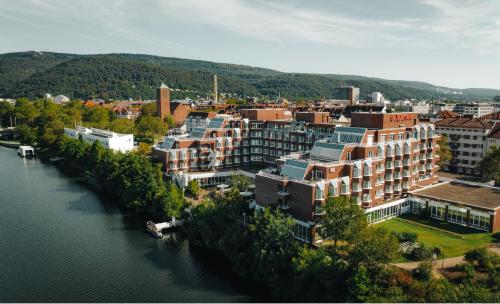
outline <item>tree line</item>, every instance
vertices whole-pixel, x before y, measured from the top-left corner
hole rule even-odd
[[[319,247],[304,244],[297,241],[293,234],[295,223],[290,217],[279,210],[269,208],[253,213],[248,209],[248,205],[239,195],[239,189],[233,189],[223,197],[207,200],[202,204],[193,208],[191,221],[188,227],[188,233],[191,244],[208,248],[221,252],[231,263],[235,272],[244,277],[265,284],[274,295],[283,301],[302,302],[498,302],[500,298],[498,285],[500,278],[498,257],[490,259],[490,269],[487,276],[464,277],[454,281],[432,278],[427,262],[412,273],[389,264],[399,257],[399,244],[395,236],[387,231],[367,224],[365,214],[354,201],[347,197],[329,198],[324,209],[325,213],[318,223],[319,228],[317,232],[323,241]],[[474,267],[480,267],[470,263]]]
[[[56,165],[67,173],[78,177],[86,183],[110,194],[115,198],[119,205],[128,209],[140,212],[146,212],[169,218],[173,216],[179,217],[186,204],[182,191],[174,184],[164,182],[161,164],[152,162],[149,153],[149,146],[144,143],[134,152],[125,154],[116,152],[105,148],[98,142],[91,144],[64,136],[64,127],[74,127],[76,121],[86,126],[102,128],[124,133],[134,133],[146,141],[150,143],[160,136],[165,134],[168,129],[168,122],[154,116],[155,111],[148,104],[142,114],[135,122],[127,119],[116,119],[110,109],[97,107],[87,108],[78,101],[73,101],[63,105],[59,105],[47,100],[37,100],[33,102],[26,99],[18,99],[15,106],[0,101],[0,122],[7,127],[11,117],[15,117],[18,140],[24,144],[36,145],[38,154],[44,159],[60,159]]]

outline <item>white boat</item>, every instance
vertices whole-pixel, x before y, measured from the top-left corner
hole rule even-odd
[[[167,222],[159,223],[157,224],[151,221],[147,221],[147,230],[155,236],[160,238],[163,237],[163,230],[180,226],[183,224],[183,220],[176,220],[174,216],[171,221]]]
[[[18,150],[17,152],[19,156],[24,157],[34,157],[35,155],[35,149],[31,146],[19,146]]]

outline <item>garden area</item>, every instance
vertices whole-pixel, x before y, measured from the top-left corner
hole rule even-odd
[[[438,221],[428,218],[422,218],[412,215],[407,215],[403,217],[391,219],[376,225],[378,227],[382,227],[397,234],[413,233],[416,234],[416,242],[423,245],[426,248],[433,249],[437,248],[440,254],[444,253],[445,257],[454,257],[463,255],[468,251],[475,248],[486,247],[493,242],[493,234],[445,222]]]

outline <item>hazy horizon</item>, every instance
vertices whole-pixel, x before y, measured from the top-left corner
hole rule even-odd
[[[499,88],[500,57],[496,56],[500,50],[500,2],[473,0],[415,0],[409,1],[385,0],[369,2],[359,0],[303,1],[187,0],[183,1],[161,0],[132,0],[86,1],[36,0],[0,1],[0,53],[35,51],[85,54],[128,53],[182,58],[253,66],[294,73],[335,74],[354,75],[395,80],[417,81],[450,88]]]

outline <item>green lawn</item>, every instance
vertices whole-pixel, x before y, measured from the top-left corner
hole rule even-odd
[[[429,219],[422,220],[416,217],[405,217],[409,220],[415,221],[429,226],[433,226],[441,229],[451,231],[455,233],[459,233],[464,238],[460,238],[435,229],[424,227],[416,224],[404,222],[397,218],[391,219],[375,225],[378,227],[383,227],[390,231],[401,232],[415,232],[418,236],[418,242],[422,243],[427,247],[438,247],[442,250],[444,246],[444,253],[446,257],[451,257],[460,256],[469,250],[474,248],[487,246],[493,240],[490,233],[482,232],[478,230],[471,229],[443,222],[443,223]]]

